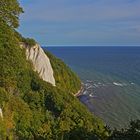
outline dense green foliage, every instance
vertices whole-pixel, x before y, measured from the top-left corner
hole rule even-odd
[[[58,86],[54,87],[50,84],[45,82],[39,78],[38,74],[34,72],[31,63],[26,61],[25,51],[19,47],[21,41],[29,45],[33,45],[31,40],[25,40],[19,35],[17,33],[13,27],[17,27],[15,26],[11,27],[12,21],[11,24],[7,22],[0,18],[0,107],[3,113],[3,118],[0,117],[0,140],[11,139],[28,140],[32,139],[39,140],[47,140],[45,139],[54,140],[62,140],[99,139],[106,139],[107,132],[101,120],[92,115],[86,108],[85,106],[80,103],[78,99],[71,94],[76,92],[80,87],[80,82],[76,75],[62,62],[51,55],[49,55],[52,60],[50,60],[55,70],[54,74],[57,81],[57,85]],[[15,4],[13,0],[13,5]]]
[[[36,41],[35,40],[31,38],[27,38],[23,37],[20,33],[15,30],[15,35],[17,39],[18,39],[20,43],[23,43],[23,41],[25,45],[29,47],[34,47],[32,46],[36,45]]]
[[[19,17],[20,13],[23,13],[23,11],[21,7],[20,8],[19,4],[17,0],[0,0],[0,20],[4,22],[10,26],[10,27],[14,27],[14,28],[19,26]]]
[[[36,45],[36,41],[34,39],[30,38],[23,38],[23,40],[22,40],[25,44],[26,46],[31,47],[35,45]]]
[[[108,139],[109,140],[140,140],[140,120],[135,120],[137,121],[131,121],[129,127],[121,130],[118,130],[116,129],[113,131],[110,130],[111,133]]]
[[[56,84],[58,88],[59,86],[59,88],[67,90],[67,92],[72,93],[74,94],[78,92],[78,91],[81,87],[81,83],[80,80],[74,72],[72,72],[70,68],[61,60],[57,58],[50,53],[46,51],[47,56],[50,58],[51,64],[53,68],[54,72],[54,76],[56,80]]]

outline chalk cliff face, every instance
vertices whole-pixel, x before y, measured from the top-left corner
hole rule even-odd
[[[1,107],[0,110],[0,117],[3,118],[3,115]]]
[[[34,70],[38,72],[40,77],[45,81],[51,83],[54,87],[55,85],[55,80],[53,75],[53,71],[50,61],[48,57],[44,52],[42,48],[37,44],[35,46],[31,47],[26,46],[23,44],[21,44],[21,47],[24,47],[26,50],[26,54],[27,60],[29,60],[33,63],[34,69]]]

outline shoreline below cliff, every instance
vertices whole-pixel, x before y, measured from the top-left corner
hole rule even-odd
[[[79,97],[79,96],[83,95],[84,89],[84,84],[82,83],[81,87],[76,94],[74,94],[75,97]]]

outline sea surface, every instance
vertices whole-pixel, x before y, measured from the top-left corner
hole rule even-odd
[[[81,102],[87,106],[89,110],[102,119],[103,119],[106,124],[112,128],[116,127],[117,128],[127,127],[129,120],[140,119],[140,47],[84,47],[49,47],[45,48],[61,59],[73,69],[79,76],[84,84],[85,89],[82,94],[79,98]]]

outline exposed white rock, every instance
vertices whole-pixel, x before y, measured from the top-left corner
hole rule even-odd
[[[1,107],[0,110],[0,117],[3,118],[3,115]]]
[[[24,47],[26,50],[26,54],[27,60],[29,60],[33,63],[34,69],[34,70],[38,72],[40,77],[45,81],[51,83],[54,87],[55,85],[55,79],[53,74],[53,70],[49,59],[48,57],[40,46],[37,43],[35,46],[31,47],[25,46],[25,44],[21,44],[21,47]]]

